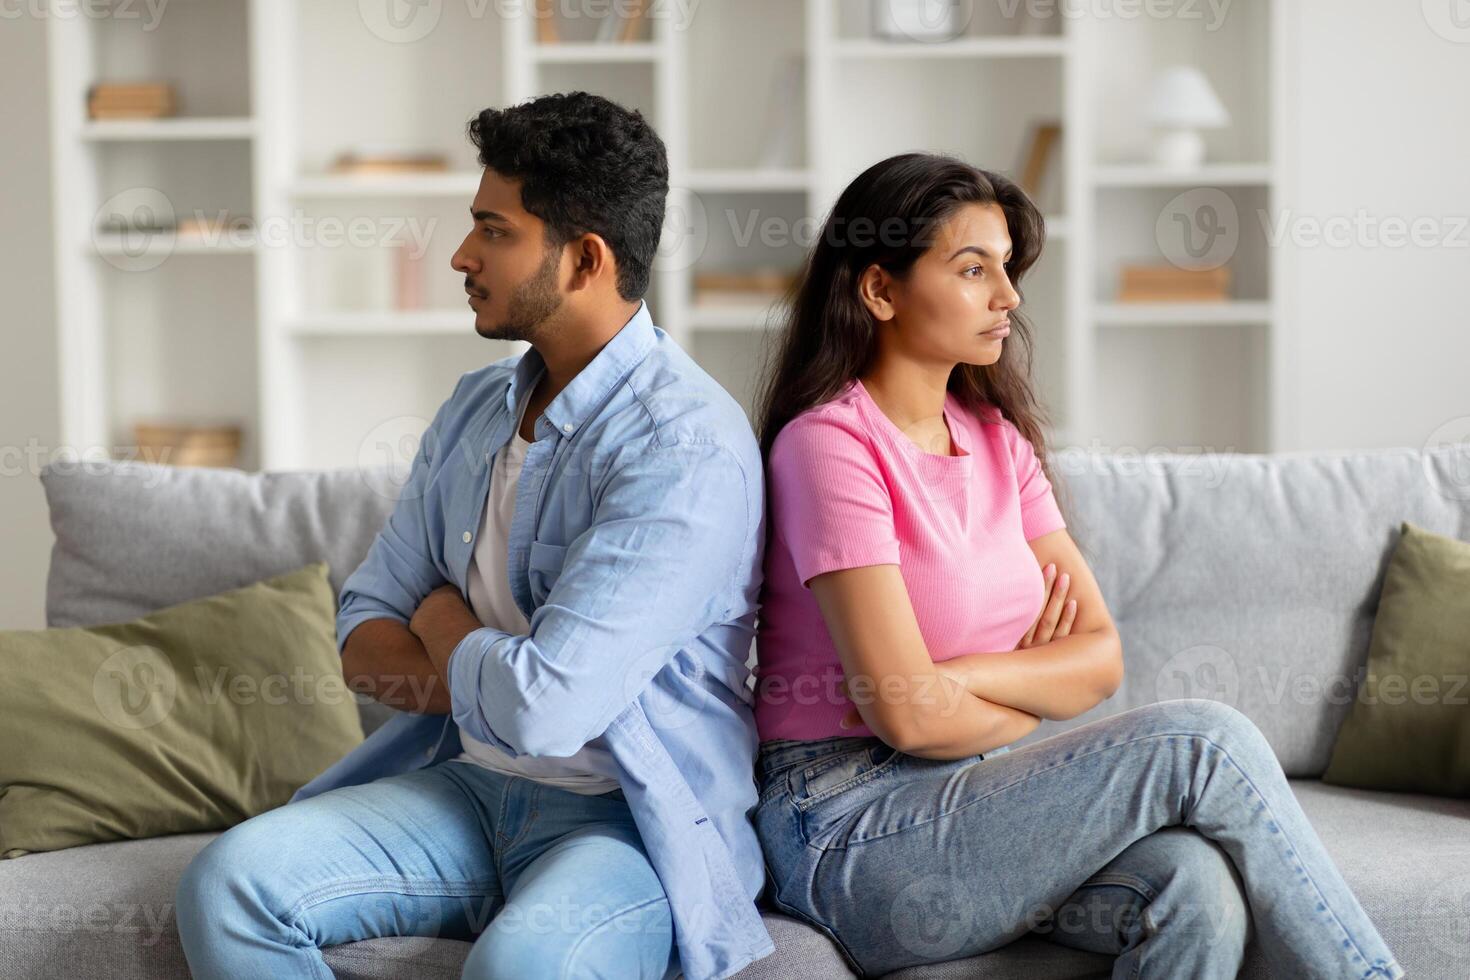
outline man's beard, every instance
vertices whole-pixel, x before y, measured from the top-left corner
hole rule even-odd
[[[561,248],[550,248],[546,252],[542,263],[535,273],[515,288],[510,298],[505,319],[483,335],[491,338],[514,341],[533,339],[542,323],[562,305],[562,298],[557,282],[558,267],[561,254]]]

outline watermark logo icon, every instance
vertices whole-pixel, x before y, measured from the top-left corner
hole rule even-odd
[[[102,715],[108,722],[120,728],[138,730],[149,728],[164,720],[171,712],[177,696],[178,680],[171,663],[159,650],[146,646],[132,646],[118,650],[106,658],[94,673],[93,684],[94,701]]]
[[[421,40],[436,28],[442,13],[442,0],[358,0],[359,15],[364,24],[373,35],[389,43],[402,44],[411,43]]]
[[[151,187],[131,187],[112,195],[97,209],[92,228],[92,241],[97,251],[108,263],[124,272],[140,272],[157,268],[172,254],[176,237],[176,213],[171,201],[161,190]]]
[[[1421,8],[1424,19],[1434,33],[1445,39],[1455,43],[1470,43],[1470,0],[1421,0]]]
[[[1438,493],[1445,498],[1458,501],[1470,500],[1470,414],[1447,420],[1430,433],[1422,448],[1421,460],[1426,478]],[[1436,453],[1432,451],[1451,446],[1459,446],[1460,452]]]
[[[1177,195],[1162,208],[1156,221],[1155,238],[1162,256],[1179,268],[1193,270],[1207,270],[1221,267],[1233,256],[1239,244],[1240,224],[1236,205],[1230,196],[1218,188],[1195,188]]]

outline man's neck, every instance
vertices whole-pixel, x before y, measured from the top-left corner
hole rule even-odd
[[[622,303],[608,311],[558,324],[545,331],[532,344],[545,363],[546,370],[532,394],[532,401],[526,419],[531,423],[590,362],[638,311],[642,301],[636,300],[630,303]]]

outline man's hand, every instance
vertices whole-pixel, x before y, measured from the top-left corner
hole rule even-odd
[[[431,661],[442,677],[448,678],[448,661],[455,648],[464,637],[483,625],[464,601],[456,585],[446,584],[431,591],[419,605],[410,620],[409,629],[420,639]]]

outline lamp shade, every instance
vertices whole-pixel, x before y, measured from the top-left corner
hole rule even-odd
[[[1199,69],[1192,66],[1175,66],[1158,73],[1152,84],[1147,109],[1147,120],[1155,126],[1177,128],[1219,128],[1230,124],[1229,114],[1206,77]]]

